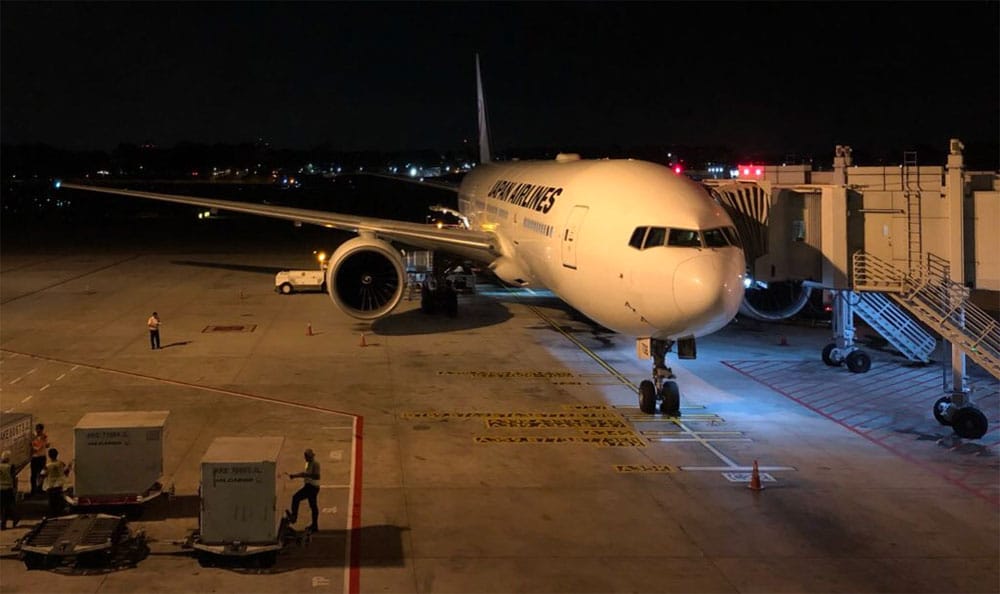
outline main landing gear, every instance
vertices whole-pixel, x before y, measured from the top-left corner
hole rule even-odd
[[[639,407],[642,412],[648,414],[655,414],[657,406],[657,401],[660,401],[660,410],[663,415],[670,416],[680,416],[680,395],[675,376],[670,368],[666,366],[666,354],[672,347],[675,341],[649,339],[650,355],[653,361],[652,380],[643,380],[639,386]]]

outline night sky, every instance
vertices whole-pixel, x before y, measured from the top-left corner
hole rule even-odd
[[[1000,130],[1000,3],[903,2],[745,3],[348,3],[2,3],[2,138],[5,143],[45,143],[64,148],[109,150],[122,142],[172,145],[180,141],[237,143],[263,137],[275,147],[306,149],[323,143],[340,150],[453,149],[475,139],[474,53],[480,52],[495,147],[631,146],[680,144],[778,151],[845,143],[864,148],[928,145],[946,147],[948,138],[996,143]]]

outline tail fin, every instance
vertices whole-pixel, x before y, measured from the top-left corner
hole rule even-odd
[[[476,58],[477,99],[478,115],[479,149],[479,159],[480,163],[488,163],[492,162],[486,108],[481,77],[479,57],[477,52]]]

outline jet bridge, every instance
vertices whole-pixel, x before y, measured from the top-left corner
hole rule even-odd
[[[832,301],[834,340],[820,354],[829,366],[845,364],[853,373],[867,372],[872,360],[854,344],[854,314],[862,318],[910,360],[926,363],[938,343],[928,328],[952,344],[952,387],[934,406],[934,415],[942,424],[951,425],[961,437],[978,438],[986,432],[986,417],[972,405],[965,367],[966,353],[995,377],[1000,377],[1000,329],[990,316],[969,302],[965,271],[966,261],[974,262],[973,278],[985,285],[1000,284],[985,261],[968,253],[996,254],[1000,247],[994,228],[997,212],[997,175],[980,202],[974,195],[973,218],[963,208],[976,184],[964,173],[960,142],[953,139],[947,168],[918,166],[915,153],[907,153],[898,167],[852,167],[850,147],[837,146],[832,172],[813,172],[805,168],[764,167],[762,179],[707,181],[706,186],[731,215],[744,246],[750,283],[741,313],[762,320],[781,320],[799,312],[809,299],[811,290],[822,288]],[[967,241],[966,227],[975,240]],[[951,258],[940,258],[936,253],[950,254]]]

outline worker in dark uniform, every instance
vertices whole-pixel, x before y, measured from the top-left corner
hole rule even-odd
[[[316,461],[314,451],[308,448],[304,452],[304,457],[306,462],[304,472],[289,474],[289,479],[304,478],[304,486],[293,495],[290,512],[286,510],[286,515],[290,524],[296,524],[299,506],[303,499],[307,499],[310,507],[312,522],[306,530],[310,532],[318,532],[318,508],[317,497],[319,492],[320,464]]]
[[[17,480],[13,464],[10,462],[11,458],[11,451],[3,451],[0,455],[0,530],[5,530],[9,518],[13,527],[17,527],[19,519],[15,508],[16,504]]]
[[[35,434],[31,442],[30,479],[30,496],[43,495],[41,484],[41,474],[45,466],[47,451],[50,446],[47,435],[43,424],[39,423],[35,427]]]
[[[42,488],[47,493],[49,502],[49,511],[52,516],[58,516],[63,512],[65,505],[65,501],[63,497],[63,492],[66,479],[72,467],[58,459],[59,451],[55,448],[48,449],[48,456],[49,460],[44,469],[42,474],[44,478]]]

